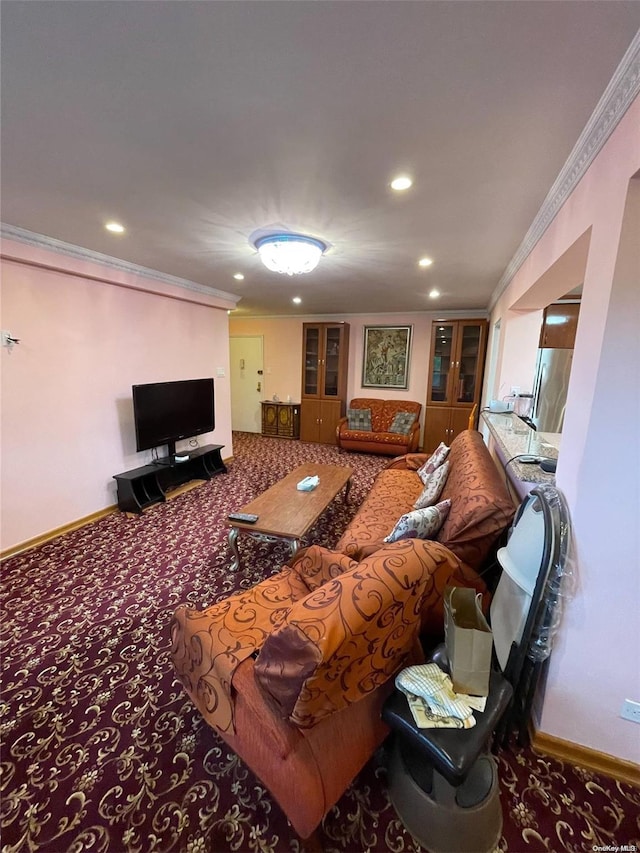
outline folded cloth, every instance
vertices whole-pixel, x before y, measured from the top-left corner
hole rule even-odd
[[[396,676],[395,684],[407,697],[414,719],[419,727],[444,727],[469,728],[475,725],[475,718],[472,713],[473,709],[484,710],[484,701],[479,704],[472,697],[454,693],[451,679],[436,663],[412,666],[404,669]]]
[[[436,715],[430,710],[426,700],[420,697],[409,694],[405,694],[409,707],[415,723],[418,728],[462,728],[466,729],[475,726],[476,722],[475,717],[471,715],[463,720],[453,717]]]

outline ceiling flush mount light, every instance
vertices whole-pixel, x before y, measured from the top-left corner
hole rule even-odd
[[[434,299],[439,297],[440,296],[440,292],[436,289],[432,289],[428,294],[430,298]]]
[[[396,191],[404,191],[408,189],[412,186],[413,181],[409,176],[405,175],[400,175],[393,179],[390,184],[391,188]]]
[[[233,275],[233,278],[238,281],[240,281],[244,280],[245,276],[241,273],[238,272]]]
[[[302,300],[300,297],[297,296],[292,298],[292,302],[295,304],[301,304]]]
[[[105,224],[105,229],[113,233],[118,233],[120,234],[125,232],[124,226],[119,223],[114,221],[110,221]]]
[[[263,263],[269,270],[283,274],[294,275],[309,273],[317,266],[321,256],[327,250],[327,245],[319,240],[305,235],[287,232],[263,235],[254,240],[253,244],[258,252]]]
[[[433,264],[433,260],[430,258],[425,256],[418,261],[418,265],[423,268],[431,266]]]

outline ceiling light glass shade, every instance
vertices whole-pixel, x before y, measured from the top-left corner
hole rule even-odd
[[[321,256],[327,247],[323,242],[307,236],[289,233],[282,233],[262,237],[255,242],[255,246],[265,266],[272,271],[289,275],[296,275],[310,272],[317,266]]]
[[[411,178],[403,175],[404,176],[399,176],[392,180],[390,185],[393,190],[399,191],[403,191],[409,189],[412,185],[413,182]]]

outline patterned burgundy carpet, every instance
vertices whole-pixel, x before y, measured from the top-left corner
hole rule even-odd
[[[336,501],[311,533],[312,541],[333,545],[386,459],[342,452],[335,448],[239,433],[234,436],[235,458],[227,474],[134,518],[117,514],[4,562],[2,596],[1,807],[2,853],[186,851],[193,853],[300,851],[301,843],[264,787],[199,717],[172,676],[168,628],[173,609],[182,601],[199,608],[257,581],[285,561],[285,547],[241,542],[245,570],[231,575],[224,519],[228,511],[248,501],[298,464],[311,460],[350,464],[355,470],[351,507]],[[640,847],[640,791],[527,750],[501,753],[500,768],[504,821],[500,851],[590,851],[623,844]],[[385,772],[375,756],[327,816],[319,832],[326,851],[417,851],[421,849],[398,821],[385,793]]]

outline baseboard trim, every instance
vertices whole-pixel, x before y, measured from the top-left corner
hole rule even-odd
[[[539,731],[532,734],[532,747],[536,751],[552,757],[567,761],[572,764],[583,767],[616,780],[640,787],[640,765],[616,757]]]
[[[81,528],[116,512],[118,509],[117,505],[114,505],[93,513],[75,521],[59,527],[0,552],[0,559],[5,559],[11,557],[52,540],[60,536]]]
[[[50,541],[60,536],[83,527],[118,511],[117,504],[103,509],[30,539],[4,550],[0,551],[0,561],[11,557]],[[168,500],[208,481],[197,480],[171,491],[167,495]],[[233,455],[223,460],[226,465],[233,461]]]

